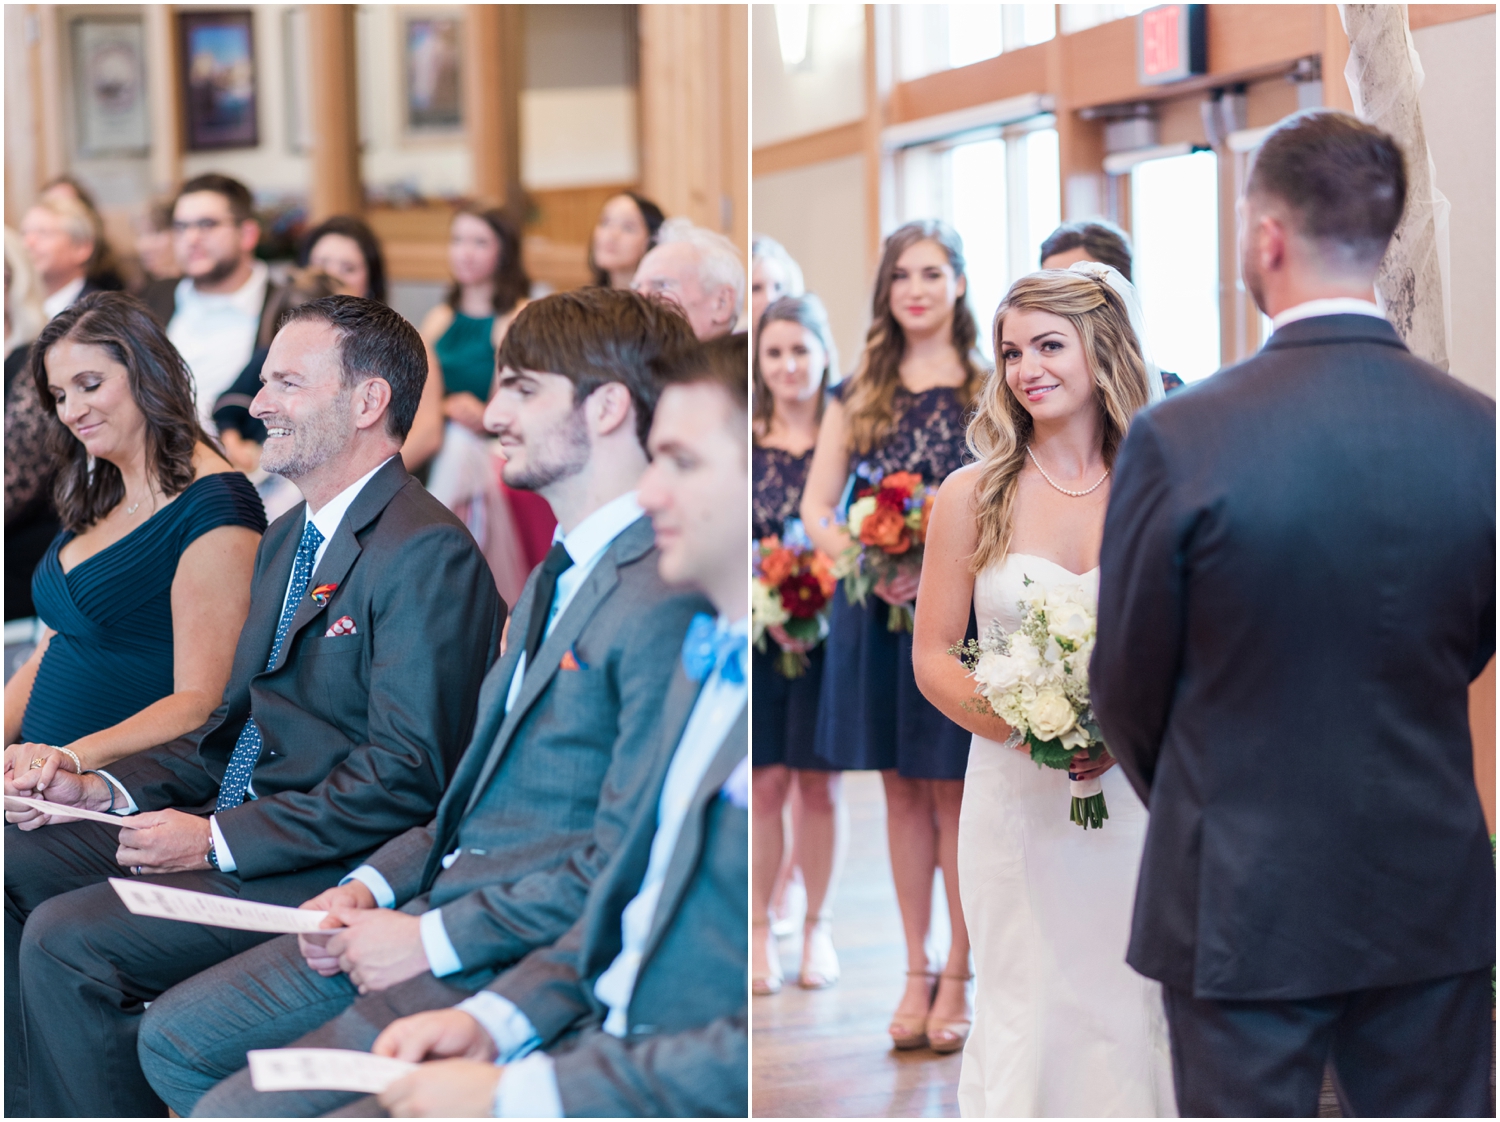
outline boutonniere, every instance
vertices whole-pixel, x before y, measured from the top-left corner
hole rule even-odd
[[[337,588],[338,584],[324,584],[313,589],[310,594],[315,603],[320,607],[326,606],[330,596]]]

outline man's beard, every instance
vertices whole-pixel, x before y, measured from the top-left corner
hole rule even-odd
[[[513,472],[508,463],[502,473],[505,483],[514,489],[538,492],[559,481],[577,475],[588,462],[591,444],[581,405],[571,410],[564,421],[544,437],[529,454],[526,465]]]
[[[219,260],[205,273],[193,279],[196,286],[211,286],[221,283],[229,278],[240,266],[242,259],[237,256],[232,258]]]
[[[356,430],[348,413],[351,390],[341,392],[329,406],[294,425],[281,425],[274,418],[267,427],[286,427],[291,429],[292,436],[279,439],[275,445],[268,439],[262,454],[261,468],[294,481],[305,476],[343,452],[348,446]]]

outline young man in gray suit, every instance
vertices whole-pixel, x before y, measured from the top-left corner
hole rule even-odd
[[[1495,880],[1473,768],[1467,689],[1495,652],[1495,403],[1411,354],[1374,304],[1373,282],[1406,200],[1403,154],[1390,137],[1346,114],[1320,110],[1289,117],[1265,138],[1240,205],[1245,285],[1276,327],[1260,353],[1136,416],[1118,459],[1104,534],[1092,699],[1108,744],[1150,811],[1127,961],[1164,987],[1178,1109],[1183,1116],[1314,1116],[1325,1066],[1330,1066],[1347,1116],[1490,1116],[1491,969],[1495,946]]]
[[[560,521],[552,550],[527,583],[509,630],[507,651],[485,682],[474,737],[433,820],[390,841],[339,886],[307,901],[305,907],[331,910],[327,935],[283,937],[214,968],[171,991],[150,1010],[141,1037],[141,1060],[154,1087],[181,1114],[321,1113],[330,1102],[254,1092],[243,1069],[247,1049],[290,1045],[368,1048],[382,1026],[402,1015],[451,1005],[481,988],[502,968],[562,936],[581,914],[590,885],[619,845],[649,784],[664,697],[689,620],[706,604],[698,594],[669,587],[659,575],[651,525],[636,501],[635,487],[648,462],[644,442],[658,393],[657,367],[694,342],[687,321],[672,307],[628,292],[594,287],[534,301],[516,317],[500,350],[498,387],[485,418],[506,451],[505,480],[545,496]]]
[[[6,841],[7,1114],[87,1116],[146,1115],[163,1112],[136,1061],[136,1035],[145,1002],[198,971],[266,940],[265,934],[131,915],[106,880],[130,874],[168,886],[291,906],[335,884],[379,845],[430,818],[472,728],[482,679],[497,649],[505,609],[484,558],[466,528],[406,473],[398,454],[428,375],[424,347],[415,330],[388,307],[339,295],[296,308],[274,340],[253,410],[269,427],[263,465],[294,480],[308,501],[269,527],[256,554],[251,603],[222,705],[202,728],[176,741],[120,760],[104,772],[58,772],[44,791],[49,801],[131,816],[118,829],[90,822],[9,813]]]
[[[663,577],[701,587],[713,602],[718,618],[700,617],[690,631],[670,696],[654,780],[614,860],[595,884],[582,918],[558,944],[535,952],[459,1008],[398,1020],[376,1040],[375,1053],[429,1062],[382,1093],[379,1106],[401,1116],[744,1116],[748,1113],[746,1007],[748,832],[747,716],[749,503],[748,350],[744,335],[707,343],[701,357],[677,370],[663,396],[651,436],[653,462],[641,487],[641,501],[653,514]],[[367,1099],[346,1113],[379,1113]]]

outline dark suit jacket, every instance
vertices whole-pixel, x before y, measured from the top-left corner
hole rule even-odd
[[[472,741],[433,820],[394,839],[369,859],[410,912],[440,906],[445,930],[467,973],[509,964],[564,935],[580,915],[592,881],[615,852],[642,800],[648,798],[663,714],[663,703],[690,620],[708,601],[662,583],[650,520],[643,516],[616,536],[577,591],[527,668],[515,706],[506,714],[505,703],[533,609],[538,574],[533,572],[516,607],[509,650],[485,680]],[[457,847],[460,856],[445,870],[441,859]],[[569,653],[577,670],[560,666]]]
[[[669,695],[651,783],[616,856],[594,884],[579,922],[556,945],[533,952],[488,987],[523,1010],[552,1054],[564,1109],[567,1116],[744,1116],[748,1111],[747,961],[748,812],[720,793],[735,768],[746,765],[748,728],[745,712],[723,741],[695,795],[669,864],[629,1006],[627,1035],[620,1039],[601,1030],[606,1011],[593,993],[595,983],[621,950],[621,913],[638,892],[647,871],[662,785],[699,690],[678,670]]]
[[[1495,642],[1495,403],[1410,354],[1387,322],[1363,315],[1335,315],[1294,322],[1276,331],[1259,354],[1137,415],[1118,458],[1104,535],[1097,645],[1091,668],[1091,696],[1107,742],[1151,811],[1127,961],[1142,973],[1203,999],[1295,999],[1420,981],[1486,967],[1494,960],[1495,880],[1472,764],[1466,688],[1493,654]]]
[[[142,290],[140,297],[165,331],[175,313],[175,299],[176,289],[181,278],[163,278],[151,282]],[[266,314],[281,288],[274,281],[268,279],[265,295],[260,311],[260,320],[255,343],[256,348],[268,347],[276,329],[276,325],[268,320]]]
[[[334,862],[348,864],[431,815],[472,730],[480,684],[496,652],[504,611],[488,565],[467,529],[416,482],[395,456],[366,483],[330,540],[273,668],[266,669],[304,522],[303,504],[270,525],[257,551],[250,612],[240,637],[224,702],[204,726],[183,738],[120,761],[109,768],[144,810],[168,808],[211,810],[239,734],[252,710],[265,743],[252,780],[257,799],[217,815],[241,877],[248,879]],[[354,621],[357,633],[326,638],[325,631],[345,614]],[[338,586],[322,605],[310,589],[327,583]]]

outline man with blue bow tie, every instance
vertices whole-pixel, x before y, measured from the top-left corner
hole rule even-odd
[[[746,341],[740,336],[713,341],[668,379],[649,438],[653,461],[641,482],[639,500],[652,516],[663,579],[700,588],[719,613],[697,617],[684,644],[683,666],[670,691],[655,798],[644,805],[612,862],[595,883],[581,919],[558,944],[534,952],[477,995],[453,1008],[393,1022],[375,1042],[375,1053],[426,1063],[381,1094],[379,1106],[399,1116],[743,1116],[748,1112],[746,1011],[748,790],[747,715],[749,506]]]

